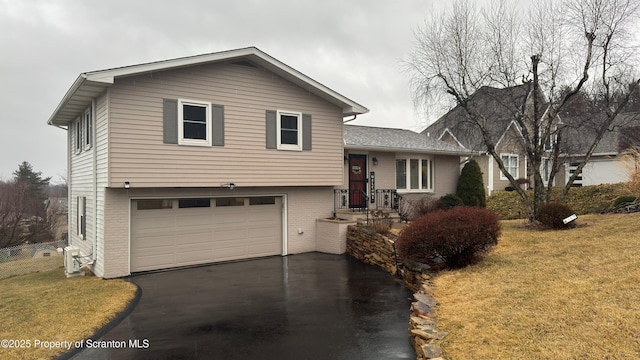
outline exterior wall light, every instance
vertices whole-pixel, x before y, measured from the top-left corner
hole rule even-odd
[[[373,157],[372,159],[373,165],[378,165],[379,162],[378,161],[377,157]]]
[[[129,188],[130,190],[130,183],[129,181],[125,181],[124,184],[124,188],[128,190]]]

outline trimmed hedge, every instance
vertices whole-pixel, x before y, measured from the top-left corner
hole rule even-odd
[[[489,210],[477,207],[458,206],[450,210],[441,210],[426,215],[415,220],[402,231],[396,242],[398,254],[402,258],[427,264],[436,269],[443,268],[460,268],[476,262],[482,254],[488,251],[497,244],[501,229],[498,216]]]
[[[486,196],[482,176],[482,172],[477,162],[472,159],[464,165],[458,180],[456,194],[463,201],[464,205],[473,206],[486,207]]]
[[[576,226],[574,221],[565,224],[562,220],[575,213],[567,205],[558,203],[547,203],[541,205],[538,209],[536,216],[536,219],[545,226],[552,229],[566,229],[573,228]]]
[[[565,199],[564,203],[574,210],[577,215],[593,213],[601,213],[609,211],[613,206],[615,199],[624,195],[628,195],[628,191],[624,183],[618,184],[607,184],[572,188]],[[516,192],[496,191],[487,198],[487,208],[493,210],[502,220],[527,218],[527,214],[520,197]],[[557,198],[561,192],[561,188],[555,188],[552,193],[552,199]],[[533,190],[527,190],[528,195],[533,199]]]

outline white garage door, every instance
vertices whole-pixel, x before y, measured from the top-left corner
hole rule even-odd
[[[198,264],[283,254],[282,231],[282,197],[261,196],[259,197],[245,197],[166,199],[132,200],[131,219],[131,272],[151,270]]]

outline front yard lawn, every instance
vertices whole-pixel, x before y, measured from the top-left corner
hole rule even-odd
[[[52,358],[63,353],[67,349],[45,349],[44,345],[56,345],[52,342],[61,341],[75,342],[88,337],[105,325],[127,306],[136,293],[136,286],[122,280],[104,280],[91,276],[66,279],[62,268],[50,271],[14,277],[0,281],[0,339],[6,339],[0,348],[0,359],[41,359]]]
[[[640,214],[621,215],[587,215],[578,217],[578,228],[564,231],[536,231],[525,228],[523,220],[503,221],[503,234],[497,247],[481,262],[465,269],[441,273],[434,279],[435,295],[440,304],[437,308],[438,328],[450,333],[441,345],[448,359],[640,359],[640,226]]]

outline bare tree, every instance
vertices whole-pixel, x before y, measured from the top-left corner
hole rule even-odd
[[[447,93],[465,113],[465,118],[475,130],[480,130],[485,150],[496,162],[501,171],[521,197],[527,210],[529,219],[534,220],[539,205],[550,201],[553,180],[560,168],[560,152],[563,141],[563,126],[558,116],[567,102],[583,90],[604,103],[594,136],[577,170],[569,179],[558,201],[562,200],[594,151],[600,141],[636,90],[640,81],[634,71],[629,32],[638,11],[638,0],[569,0],[564,2],[551,0],[536,0],[526,12],[518,8],[516,2],[498,1],[478,10],[471,1],[457,0],[447,9],[435,13],[415,32],[416,44],[407,64],[412,76],[415,104],[431,103],[439,94]],[[534,194],[532,198],[520,187],[507,169],[496,149],[497,138],[490,128],[497,119],[488,113],[486,104],[480,104],[472,97],[477,91],[487,87],[523,89],[525,95],[499,99],[520,131],[520,145],[526,156],[534,182]],[[541,173],[542,158],[551,158],[549,181],[546,188]]]

